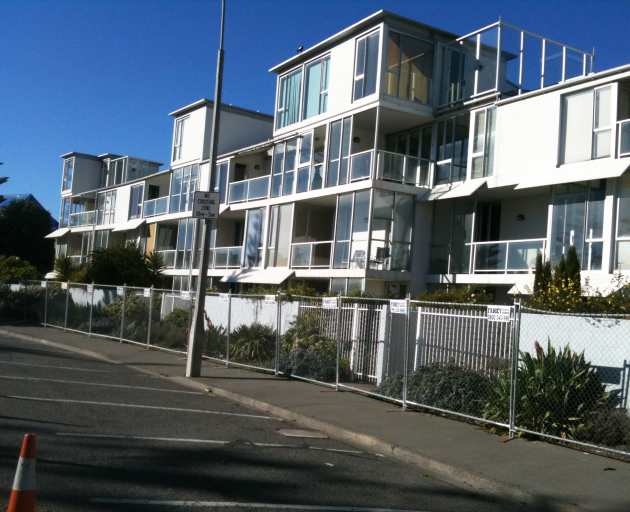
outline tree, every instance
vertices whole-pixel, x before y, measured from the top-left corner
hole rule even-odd
[[[150,277],[150,281],[153,286],[161,285],[162,277],[162,271],[166,268],[163,255],[161,252],[153,251],[146,255],[145,262],[149,272]]]
[[[92,252],[86,268],[88,281],[100,284],[111,285],[147,286],[151,285],[151,272],[146,263],[144,252],[133,241],[126,244],[120,244],[101,249],[97,249]]]
[[[54,259],[54,240],[44,238],[51,232],[51,214],[38,204],[30,201],[22,200],[16,200],[0,208],[0,254],[7,256],[15,256],[27,261],[41,273],[45,273],[49,270]]]
[[[543,257],[542,253],[538,253],[536,260],[535,274],[534,287],[534,293],[540,291],[544,292],[548,290],[549,287],[552,283],[552,277],[551,264],[549,260],[543,265]]]
[[[19,280],[32,280],[37,278],[38,274],[37,269],[28,262],[20,259],[19,257],[13,256],[8,257],[0,256],[0,281]]]
[[[566,273],[566,281],[568,286],[573,286],[577,290],[581,290],[581,266],[580,261],[578,257],[576,247],[571,245],[567,254],[565,271]]]
[[[7,182],[9,178],[7,177],[0,177],[0,185],[1,185]],[[0,203],[2,203],[3,202],[5,198],[0,193]]]

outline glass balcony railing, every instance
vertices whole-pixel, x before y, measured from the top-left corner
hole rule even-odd
[[[242,247],[230,247],[214,248],[214,268],[240,268],[241,262]]]
[[[176,254],[177,251],[174,249],[172,250],[163,250],[157,251],[157,252],[162,254],[164,259],[164,264],[166,268],[175,268]]]
[[[424,187],[428,187],[432,168],[432,162],[428,160],[385,151],[378,151],[377,160],[376,179]]]
[[[80,227],[91,226],[95,224],[95,219],[96,211],[89,211],[83,212],[70,214],[69,219],[69,227]]]
[[[267,198],[269,195],[269,176],[265,176],[232,183],[229,186],[229,203],[234,203]]]
[[[370,176],[371,166],[373,150],[369,150],[364,152],[352,155],[350,155],[350,163],[351,167],[350,171],[351,181],[357,181],[371,177]]]
[[[617,123],[618,127],[618,157],[626,156],[630,156],[630,120],[624,120]]]
[[[302,243],[292,244],[291,263],[291,268],[330,268],[331,264],[332,247],[333,241],[326,241],[324,242]]]
[[[447,246],[432,246],[430,269],[431,274],[459,274],[482,273],[531,273],[535,268],[536,258],[539,253],[545,253],[546,239],[531,239],[525,240],[478,242],[467,244]]]
[[[164,197],[155,199],[144,202],[144,216],[145,218],[168,213],[169,197]]]

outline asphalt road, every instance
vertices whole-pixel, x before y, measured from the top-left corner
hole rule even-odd
[[[207,393],[196,393],[167,380],[146,375],[122,365],[111,364],[30,342],[0,336],[0,509],[6,510],[24,433],[37,434],[37,511],[189,511],[190,502],[197,502],[193,510],[266,510],[350,510],[341,508],[432,511],[504,511],[507,507],[436,478],[421,468],[372,453],[334,439],[291,438],[281,435],[278,430],[300,428],[294,424],[255,411]]]

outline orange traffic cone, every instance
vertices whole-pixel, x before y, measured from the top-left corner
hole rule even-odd
[[[26,434],[24,439],[8,508],[8,512],[34,512],[35,508],[35,487],[36,439],[35,434]]]

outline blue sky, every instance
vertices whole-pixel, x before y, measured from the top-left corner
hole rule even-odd
[[[94,154],[109,152],[168,162],[172,137],[172,120],[168,113],[204,97],[213,99],[220,18],[220,0],[0,0],[0,162],[0,176],[9,176],[11,180],[0,188],[0,194],[31,193],[57,218],[62,166],[61,154],[72,151]],[[587,51],[596,46],[596,71],[630,63],[630,38],[626,37],[630,8],[629,1],[481,1],[413,0],[404,1],[348,0],[227,0],[223,102],[272,114],[276,79],[267,69],[294,55],[299,46],[309,47],[378,10],[385,9],[461,35],[497,21],[501,14],[505,22]]]

